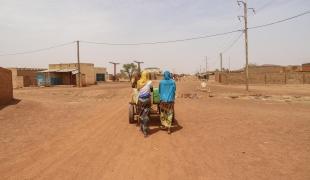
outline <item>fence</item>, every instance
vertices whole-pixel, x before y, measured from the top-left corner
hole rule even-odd
[[[310,72],[284,72],[282,73],[250,73],[249,76],[249,83],[252,84],[310,84]],[[242,71],[242,73],[220,73],[216,74],[216,81],[217,81],[224,84],[244,84],[245,82],[245,75]]]

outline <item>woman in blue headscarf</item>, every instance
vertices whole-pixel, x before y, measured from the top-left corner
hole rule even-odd
[[[170,129],[172,124],[173,116],[174,103],[175,99],[176,85],[174,80],[172,79],[171,78],[171,74],[169,71],[165,71],[164,74],[164,79],[160,81],[159,87],[160,101],[160,106],[161,112],[160,117],[162,126],[161,124],[161,128],[164,129],[168,129],[168,133],[170,134],[171,133]]]

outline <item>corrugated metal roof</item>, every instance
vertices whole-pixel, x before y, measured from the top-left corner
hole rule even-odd
[[[72,72],[73,74],[77,74],[78,72],[78,70],[76,69],[48,69],[50,70],[39,71],[43,73],[54,72],[60,72],[58,73],[67,72]]]
[[[14,67],[10,67],[6,69],[12,69],[21,70],[34,71],[42,71],[47,69],[43,68],[20,68]]]
[[[52,72],[57,72],[54,70],[45,70],[41,71],[38,71],[43,73]]]

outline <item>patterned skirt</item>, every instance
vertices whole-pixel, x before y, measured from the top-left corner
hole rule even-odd
[[[160,116],[161,124],[166,127],[169,128],[172,126],[173,117],[174,113],[174,102],[161,102],[159,106],[160,108]]]

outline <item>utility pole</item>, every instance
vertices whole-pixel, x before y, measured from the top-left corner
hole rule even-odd
[[[230,66],[230,55],[229,57],[229,74],[231,70],[230,69],[231,69]]]
[[[244,26],[245,42],[246,63],[245,68],[245,77],[246,87],[246,91],[249,91],[249,77],[248,60],[248,9],[251,9],[255,15],[255,10],[252,8],[248,8],[247,4],[247,0],[243,0],[245,1],[237,1],[237,2],[240,7],[242,2],[244,9],[244,15],[242,16],[238,16],[238,17],[240,21],[240,17],[243,17],[244,19]]]
[[[208,76],[207,65],[208,67],[208,57],[206,55],[206,65],[205,74],[206,72],[205,76],[204,76],[206,81],[208,81],[209,77]]]
[[[206,55],[206,57],[206,76],[207,74],[207,69],[208,59]]]
[[[223,69],[222,66],[222,53],[220,53],[220,71],[221,73]]]
[[[133,61],[138,64],[138,73],[141,74],[141,69],[140,64],[145,63],[141,61]]]
[[[78,87],[81,87],[81,78],[80,65],[80,61],[79,46],[79,40],[75,41],[77,42],[77,56],[78,70]]]
[[[116,66],[120,64],[121,63],[112,62],[108,62],[111,64],[113,64],[114,68],[114,72],[113,81],[116,81]]]

